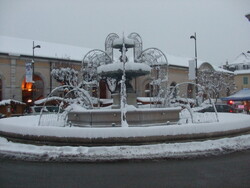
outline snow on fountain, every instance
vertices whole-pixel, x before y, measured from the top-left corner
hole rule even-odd
[[[160,108],[140,109],[137,105],[137,95],[130,82],[137,77],[150,74],[151,70],[155,68],[160,69],[156,63],[160,56],[164,58],[160,60],[159,64],[165,63],[167,66],[167,60],[165,55],[159,50],[155,48],[143,50],[138,38],[139,34],[132,33],[127,38],[123,36],[122,38],[115,34],[108,35],[105,46],[106,47],[105,51],[99,50],[93,50],[86,54],[83,60],[83,65],[86,66],[82,68],[84,77],[86,83],[93,83],[95,80],[97,84],[102,78],[113,80],[115,80],[116,87],[112,94],[113,104],[110,109],[95,108],[91,110],[84,111],[74,110],[70,111],[68,115],[68,120],[72,125],[79,126],[119,126],[123,127],[134,126],[140,126],[151,125],[175,123],[179,120],[179,113],[181,109],[180,107],[171,108],[166,104]],[[129,49],[133,49],[133,60],[129,60],[126,53]],[[118,49],[122,53],[116,61],[114,55],[114,50]],[[161,83],[159,80],[159,76],[157,76],[158,81],[153,83],[158,83],[158,87],[161,91]]]

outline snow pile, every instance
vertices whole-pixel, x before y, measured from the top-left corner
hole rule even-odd
[[[180,118],[179,123],[183,124],[188,123],[192,123],[192,119],[193,117],[193,123],[210,123],[215,122],[217,121],[216,114],[214,113],[198,113],[193,110],[200,110],[205,107],[196,107],[195,109],[193,108],[190,109],[192,114],[192,117],[191,116],[190,112],[186,109],[182,110],[180,114]]]
[[[135,159],[178,158],[186,158],[202,156],[215,155],[237,151],[243,150],[250,149],[250,135],[241,136],[232,138],[227,138],[216,140],[211,140],[200,142],[173,143],[165,144],[144,145],[138,146],[123,146],[87,147],[81,146],[77,147],[63,146],[59,147],[53,146],[39,146],[24,144],[15,143],[9,142],[4,138],[0,138],[0,156],[4,157],[8,157],[26,160],[60,161],[105,161],[120,160]]]
[[[0,106],[9,105],[12,103],[20,104],[25,105],[27,105],[25,103],[12,99],[6,99],[8,100],[4,100],[0,101]]]

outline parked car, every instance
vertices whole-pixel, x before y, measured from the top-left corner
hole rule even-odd
[[[58,113],[59,109],[59,107],[57,106],[33,106],[29,107],[29,108],[27,113],[30,114],[40,114],[41,110],[43,110],[43,113]],[[62,110],[59,111],[62,112]]]
[[[6,117],[7,116],[1,113],[0,114],[0,119],[3,118],[4,118]]]
[[[215,104],[215,105],[217,112],[223,112],[236,113],[236,109],[231,106],[230,106],[226,104]],[[198,112],[204,113],[205,112],[214,112],[214,108],[213,106],[209,106],[207,107],[197,111]]]

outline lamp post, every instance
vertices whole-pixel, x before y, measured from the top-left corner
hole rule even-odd
[[[36,47],[33,40],[33,49],[32,64],[32,70],[33,68],[32,77],[33,80],[32,89],[33,87],[32,92],[32,101],[34,105],[35,96],[34,93],[35,95],[34,88],[35,90],[34,86],[35,82],[34,77],[35,73],[34,75],[34,52],[35,48],[41,48],[41,46],[40,45],[36,45]]]
[[[247,18],[250,22],[250,14],[248,14],[244,16]]]
[[[195,76],[196,90],[196,97],[198,93],[198,92],[197,83],[198,85],[198,81],[197,74],[198,76],[198,72],[197,68],[198,70],[197,61],[197,43],[196,38],[197,40],[196,36],[196,32],[195,31],[194,35],[190,36],[190,39],[194,39],[195,43],[195,61],[196,65],[195,70]]]

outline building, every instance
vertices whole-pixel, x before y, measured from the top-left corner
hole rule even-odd
[[[33,54],[33,40],[22,39],[0,36],[0,100],[9,99],[13,99],[27,103],[31,100],[34,101],[45,97],[56,87],[60,84],[50,75],[52,68],[66,67],[70,67],[80,71],[82,66],[82,61],[84,57],[91,49],[65,45],[51,43],[39,41],[35,41],[35,45],[39,44],[42,48],[34,49],[34,57]],[[179,83],[184,82],[188,82],[188,61],[192,58],[186,58],[178,57],[166,54],[168,65],[162,65],[160,69],[165,69],[168,74],[168,86],[174,86]],[[137,96],[145,97],[150,95],[148,90],[152,90],[150,83],[152,79],[149,75],[140,77],[132,81],[132,84],[136,91]],[[34,61],[34,76],[35,84],[26,82],[26,63]],[[192,97],[194,92],[194,86],[189,84],[180,88],[180,93],[182,97]],[[105,95],[100,95],[108,98],[112,96],[102,88],[100,92],[105,92]],[[198,61],[199,65],[203,63],[202,61]],[[206,65],[210,65],[208,62]]]
[[[236,91],[238,91],[245,88],[250,88],[250,53],[248,52],[246,53],[244,52],[242,53],[236,57],[234,61],[230,63],[227,62],[226,65],[223,66],[224,69],[234,72],[234,76],[236,87]]]
[[[28,101],[33,99],[36,100],[46,97],[50,92],[54,88],[60,84],[55,81],[52,77],[50,73],[53,68],[60,67],[72,67],[76,69],[76,70],[80,70],[81,64],[81,59],[84,54],[91,49],[81,48],[72,46],[62,45],[44,42],[38,42],[41,48],[35,49],[34,53],[35,55],[33,57],[32,40],[20,39],[0,36],[0,100],[7,99],[13,99],[27,103]],[[26,72],[26,63],[34,61],[34,77],[35,83],[27,82],[25,78]]]

